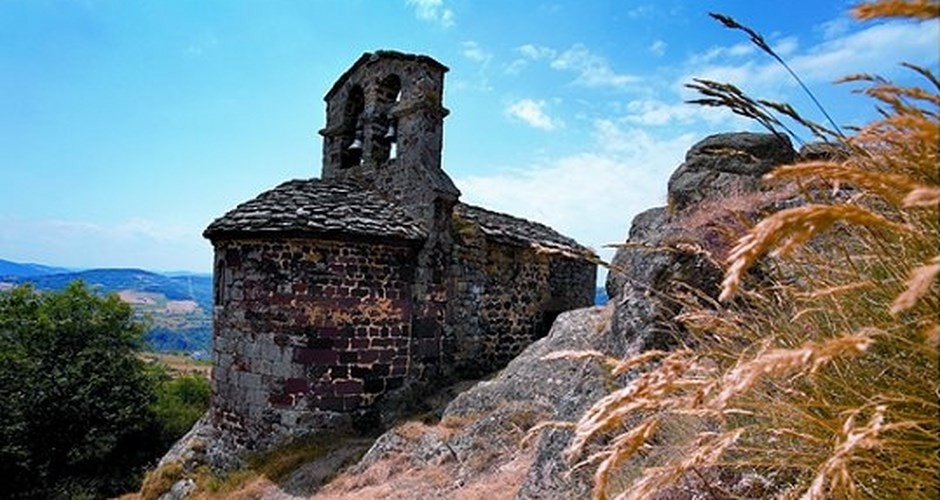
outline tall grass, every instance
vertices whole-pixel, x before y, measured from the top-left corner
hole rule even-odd
[[[907,66],[924,77],[925,88],[902,87],[872,75],[854,75],[845,80],[866,83],[865,93],[878,103],[882,116],[847,138],[832,124],[829,128],[813,124],[788,107],[750,99],[731,85],[698,82],[708,105],[729,105],[778,130],[771,112],[783,113],[818,137],[838,143],[848,154],[838,161],[802,163],[775,169],[766,181],[802,191],[804,203],[772,213],[746,231],[730,251],[719,303],[677,317],[693,333],[688,346],[671,352],[654,352],[615,364],[614,371],[636,373],[629,385],[602,398],[577,423],[567,457],[578,466],[595,466],[595,499],[671,497],[688,484],[715,497],[854,498],[940,498],[938,343],[940,339],[938,276],[940,269],[940,175],[938,169],[940,90],[936,76],[922,68]],[[857,17],[907,17],[935,22],[940,12],[938,1],[880,1],[856,6]]]

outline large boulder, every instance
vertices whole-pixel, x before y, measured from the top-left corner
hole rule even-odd
[[[681,211],[694,206],[705,200],[737,193],[756,190],[759,186],[760,178],[774,167],[793,162],[796,158],[796,154],[788,138],[781,135],[740,132],[712,135],[694,145],[687,154],[685,161],[671,176],[668,183],[669,204],[672,211]]]

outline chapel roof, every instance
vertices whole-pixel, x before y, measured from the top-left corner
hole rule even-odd
[[[378,193],[363,189],[355,184],[317,179],[287,181],[239,205],[211,223],[203,233],[204,237],[213,240],[229,237],[275,235],[361,236],[412,240],[424,240],[427,236],[426,231],[399,206],[382,198]]]
[[[596,255],[592,250],[579,244],[573,239],[562,235],[546,225],[506,214],[463,203],[456,203],[454,210],[456,215],[463,219],[477,224],[487,239],[499,243],[516,246],[523,246],[550,251],[559,251],[573,256],[588,257]]]

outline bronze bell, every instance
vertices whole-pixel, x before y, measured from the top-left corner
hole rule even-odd
[[[388,126],[387,131],[383,137],[387,141],[393,142],[397,140],[397,131],[394,122],[390,122]]]
[[[348,148],[348,150],[355,151],[362,150],[363,146],[362,137],[362,130],[357,129],[355,133],[354,139]]]

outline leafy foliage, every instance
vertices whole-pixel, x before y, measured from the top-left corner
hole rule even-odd
[[[133,321],[132,310],[115,296],[97,297],[81,283],[76,281],[61,293],[41,294],[26,285],[0,295],[0,470],[7,493],[27,497],[65,496],[116,493],[132,484],[134,466],[141,466],[149,457],[146,452],[155,449],[149,419],[142,417],[154,396],[151,381],[143,364],[135,355],[141,340],[142,326]]]
[[[0,294],[0,478],[0,496],[42,498],[101,497],[135,489],[144,467],[152,463],[203,414],[208,403],[208,381],[191,376],[174,379],[143,362],[138,355],[145,326],[135,321],[132,309],[115,295],[99,297],[79,281],[69,285],[61,292],[40,293],[26,285]]]
[[[208,406],[211,392],[208,380],[200,375],[184,375],[174,378],[164,374],[161,379],[156,400],[151,408],[160,424],[162,440],[167,446],[186,433],[192,426],[205,412]]]

